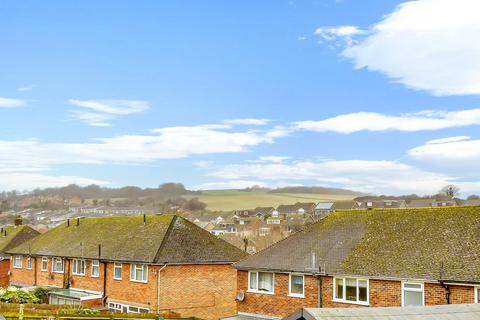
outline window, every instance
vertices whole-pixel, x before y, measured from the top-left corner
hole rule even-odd
[[[474,287],[474,303],[480,303],[480,287]]]
[[[92,260],[91,269],[91,276],[94,277],[99,277],[100,269],[100,265],[99,260]]]
[[[13,267],[16,268],[22,268],[22,256],[14,256],[13,261]]]
[[[114,279],[117,280],[121,280],[122,278],[122,264],[120,263],[114,263]]]
[[[52,271],[58,273],[64,273],[64,261],[62,258],[54,257],[52,260]]]
[[[46,257],[42,257],[41,264],[41,271],[47,271],[48,269],[48,258]]]
[[[73,259],[72,262],[72,274],[75,275],[85,275],[85,260],[79,259]]]
[[[402,285],[402,306],[423,306],[424,304],[424,288],[423,283],[417,283],[403,282]]]
[[[148,272],[147,265],[143,264],[131,264],[130,276],[130,280],[136,282],[147,282],[147,274]]]
[[[273,294],[274,292],[274,273],[268,272],[249,272],[249,291],[253,292],[264,293],[268,293]]]
[[[298,297],[304,297],[304,276],[302,275],[294,274],[290,274],[289,281],[289,296]]]
[[[113,312],[127,313],[149,313],[149,309],[140,307],[131,306],[117,303],[109,302],[108,305],[108,309]]]
[[[350,303],[361,304],[368,304],[369,298],[368,281],[367,279],[347,278],[334,278],[334,301]]]
[[[27,256],[27,263],[26,268],[28,269],[32,269],[32,260],[31,256]]]

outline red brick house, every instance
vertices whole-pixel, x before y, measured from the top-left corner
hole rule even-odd
[[[449,208],[409,209],[374,209],[370,211],[338,211],[264,250],[233,265],[238,269],[238,287],[239,291],[238,314],[252,316],[285,317],[302,308],[332,308],[367,306],[382,307],[476,303],[480,302],[480,207],[453,207]]]
[[[31,239],[40,233],[28,226],[22,224],[22,219],[18,217],[15,221],[15,225],[11,226],[5,226],[0,228],[0,287],[7,287],[9,284],[9,275],[11,263],[10,260],[10,255],[5,252],[12,248],[21,244],[26,241]]]
[[[215,319],[236,313],[235,296],[237,291],[236,270],[231,267],[232,263],[244,258],[246,254],[241,250],[214,236],[187,220],[175,215],[148,215],[93,218],[85,218],[69,220],[57,227],[9,251],[13,255],[10,282],[15,285],[53,287],[58,289],[50,292],[49,301],[53,304],[76,304],[90,306],[105,306],[112,310],[122,312],[144,312],[159,313],[165,311],[175,312],[184,317],[194,316],[207,319]]]

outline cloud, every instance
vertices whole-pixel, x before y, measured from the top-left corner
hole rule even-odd
[[[17,91],[24,92],[30,91],[34,89],[34,88],[38,86],[35,84],[30,84],[32,85],[28,85],[17,88]]]
[[[36,188],[41,188],[58,187],[73,184],[77,184],[83,186],[92,184],[103,185],[109,184],[107,181],[86,178],[75,176],[55,176],[32,173],[2,173],[0,170],[0,190],[32,190]]]
[[[338,45],[348,45],[348,46],[352,45],[356,42],[352,37],[365,34],[365,31],[355,26],[347,25],[332,27],[321,27],[316,29],[314,33],[321,38],[321,42],[325,41],[326,42],[332,42]]]
[[[13,108],[22,107],[26,105],[26,101],[25,100],[17,99],[6,98],[0,97],[0,108]]]
[[[346,46],[342,53],[343,56],[352,60],[356,69],[365,69],[382,73],[395,81],[413,89],[426,91],[438,96],[480,94],[480,20],[477,13],[480,12],[480,2],[475,0],[420,0],[404,2],[382,20],[369,28],[362,39],[350,42],[351,36],[348,32],[344,35],[337,33],[319,32],[323,40],[338,42],[338,37],[345,39]],[[353,26],[352,33],[356,30]]]
[[[192,187],[192,189],[197,190],[211,190],[234,189],[243,189],[255,186],[268,187],[266,183],[260,181],[242,180],[234,180],[230,181],[226,181],[214,182],[206,183],[198,185]]]
[[[480,169],[480,140],[467,137],[450,137],[450,138],[434,140],[429,141],[422,145],[409,150],[408,155],[413,158],[429,164],[441,165],[447,168],[461,168],[470,170],[473,167]],[[471,175],[479,174],[475,171],[470,171]]]
[[[110,126],[112,120],[120,116],[142,113],[149,109],[150,109],[150,102],[139,100],[84,100],[70,99],[69,103],[79,108],[71,111],[72,118],[86,123],[92,126]]]
[[[448,111],[430,110],[413,113],[396,115],[389,115],[371,112],[360,112],[341,115],[323,120],[315,121],[301,121],[296,123],[296,128],[306,130],[321,132],[325,132],[329,131],[347,134],[362,131],[370,131],[374,132],[383,131],[401,131],[410,132],[442,129],[475,125],[480,125],[480,108],[456,111]]]
[[[238,119],[231,119],[223,120],[222,123],[230,125],[257,125],[259,126],[268,124],[271,120],[269,119],[249,118],[240,118]]]
[[[254,179],[268,184],[283,181],[295,184],[306,182],[310,184],[321,184],[326,186],[347,188],[360,191],[381,194],[387,193],[398,194],[408,194],[412,193],[423,194],[434,194],[443,186],[452,183],[458,185],[465,191],[473,190],[480,188],[480,182],[466,182],[445,174],[426,171],[401,162],[382,160],[375,161],[365,160],[327,160],[318,162],[303,161],[284,163],[274,163],[256,164],[248,163],[227,165],[219,169],[210,172],[208,176],[230,180]]]

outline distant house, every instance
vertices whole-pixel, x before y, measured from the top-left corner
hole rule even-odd
[[[353,209],[373,209],[375,208],[380,209],[384,209],[395,208],[402,209],[407,207],[406,202],[404,199],[396,200],[397,199],[389,200],[391,199],[373,200],[374,199],[370,200],[356,201],[353,207]]]
[[[253,211],[255,216],[260,217],[264,217],[268,215],[271,215],[274,210],[275,212],[275,208],[273,207],[256,207]]]
[[[238,210],[234,210],[232,211],[232,215],[235,215],[239,217],[250,217],[255,215],[255,214],[254,210],[250,209],[240,209]]]
[[[0,228],[0,287],[5,287],[9,285],[9,273],[11,270],[10,266],[11,255],[7,253],[8,250],[25,242],[35,237],[40,234],[39,232],[26,225],[22,225],[22,219],[19,217],[17,217],[13,226],[5,226]]]
[[[461,200],[459,204],[459,205],[464,206],[480,206],[480,199],[468,199],[466,200]]]
[[[335,211],[335,203],[333,202],[319,202],[316,206],[314,210],[314,214],[315,218],[321,218],[325,217]]]
[[[276,210],[277,211],[278,211],[280,215],[288,216],[293,215],[302,215],[306,214],[309,215],[313,214],[316,204],[312,202],[306,203],[297,202],[297,203],[290,205],[279,205]]]
[[[237,229],[234,221],[223,221],[219,223],[216,226],[210,230],[211,233],[217,236],[227,234],[233,233],[237,233]]]
[[[140,313],[170,311],[176,312],[182,317],[195,317],[205,319],[216,319],[235,314],[236,272],[230,265],[246,256],[245,252],[218,238],[178,215],[160,215],[99,217],[68,220],[55,228],[7,251],[12,257],[11,284],[21,286],[50,287],[49,300],[51,304],[62,304],[81,305],[90,307],[103,306],[113,311],[120,312]]]
[[[427,208],[432,207],[432,205],[433,199],[412,199],[407,203],[407,207],[412,208]]]
[[[302,308],[342,308],[364,306],[377,307],[424,306],[446,304],[480,303],[480,239],[478,231],[480,227],[480,207],[451,207],[446,208],[411,209],[407,210],[382,209],[351,211],[337,211],[298,232],[233,265],[238,271],[238,290],[244,293],[243,299],[238,302],[238,314],[244,316],[285,317]]]

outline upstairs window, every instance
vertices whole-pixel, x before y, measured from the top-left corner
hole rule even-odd
[[[117,280],[121,280],[122,278],[122,264],[120,263],[114,263],[114,279]]]
[[[62,258],[54,257],[52,260],[52,271],[56,273],[64,273],[64,261]]]
[[[249,272],[249,291],[254,292],[263,293],[267,293],[274,294],[274,273],[270,272]]]
[[[99,260],[92,260],[91,269],[91,276],[94,277],[99,277],[100,269],[100,265]]]
[[[423,283],[419,283],[403,282],[402,285],[402,306],[423,306],[424,304],[424,287]]]
[[[46,257],[42,257],[41,264],[41,271],[47,271],[48,269],[48,258]]]
[[[368,304],[369,291],[368,288],[368,279],[346,278],[334,278],[334,301],[340,302],[360,304]]]
[[[28,269],[32,269],[32,260],[31,256],[27,256],[26,268]]]
[[[22,268],[22,256],[14,256],[13,259],[13,267],[16,268]]]
[[[304,277],[303,275],[295,274],[290,274],[289,277],[289,296],[295,297],[299,297],[303,298],[304,296]]]
[[[81,275],[81,276],[85,275],[85,260],[81,259],[73,259],[72,262],[72,274],[75,275]]]
[[[143,264],[131,264],[130,276],[130,280],[134,282],[147,282],[147,278],[148,270],[147,265]]]

